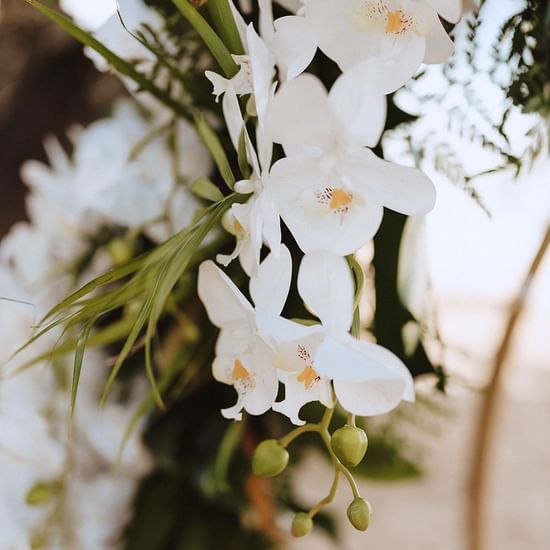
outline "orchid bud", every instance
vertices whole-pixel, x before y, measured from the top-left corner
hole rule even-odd
[[[350,522],[357,530],[364,531],[368,529],[370,523],[372,511],[371,505],[364,498],[357,497],[349,506],[347,510],[347,515]]]
[[[255,450],[252,460],[252,468],[254,475],[262,477],[273,477],[283,472],[288,464],[289,458],[289,453],[277,440],[273,439],[261,442]]]
[[[306,513],[301,512],[296,514],[293,520],[291,528],[291,532],[293,536],[298,538],[303,537],[309,534],[313,527],[313,522],[310,516]]]
[[[365,431],[359,428],[349,425],[347,425],[334,432],[331,438],[331,447],[338,459],[347,467],[355,467],[362,461],[366,453],[368,445],[368,440]]]
[[[115,265],[120,265],[127,262],[132,259],[134,252],[134,248],[130,242],[122,238],[118,237],[110,241],[107,246],[107,249]]]

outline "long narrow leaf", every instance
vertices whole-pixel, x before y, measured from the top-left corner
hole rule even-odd
[[[195,126],[200,137],[203,142],[209,150],[222,177],[227,186],[233,191],[236,180],[225,152],[217,136],[211,129],[202,115],[195,115]]]
[[[73,370],[71,393],[71,418],[74,414],[78,389],[84,356],[87,345],[90,332],[96,320],[97,319],[91,319],[86,325],[79,338],[76,346]]]
[[[181,13],[201,37],[225,74],[227,78],[231,78],[237,74],[238,68],[226,46],[217,34],[197,10],[188,0],[171,0]]]
[[[228,0],[209,0],[206,4],[215,27],[230,52],[234,54],[241,55],[245,53],[234,17],[229,4]]]

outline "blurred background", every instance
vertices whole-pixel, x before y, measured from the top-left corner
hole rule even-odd
[[[546,550],[550,533],[550,252],[530,274],[536,256],[541,253],[550,222],[550,171],[544,106],[511,108],[509,83],[519,65],[505,60],[494,70],[494,50],[511,46],[499,34],[510,14],[521,12],[525,2],[509,0],[486,1],[475,32],[475,48],[471,50],[471,25],[456,37],[458,61],[441,71],[430,71],[395,99],[404,110],[420,115],[420,122],[406,139],[396,131],[385,137],[385,156],[401,162],[421,149],[424,166],[438,187],[438,204],[425,223],[430,294],[439,333],[428,338],[427,347],[434,361],[445,366],[449,380],[447,394],[434,396],[430,389],[422,412],[403,410],[399,414],[412,417],[402,429],[421,475],[390,481],[369,481],[363,488],[376,513],[367,537],[343,528],[341,548],[449,550]],[[113,98],[125,92],[116,78],[96,72],[77,44],[20,0],[2,0],[0,27],[0,236],[17,220],[24,218],[24,189],[19,178],[20,163],[29,158],[44,159],[43,136],[53,133],[63,140],[66,128],[75,123],[85,124],[106,113]],[[492,140],[487,120],[500,120],[506,111],[507,157],[526,161],[518,175],[513,161],[502,166],[502,153],[479,145],[478,134]],[[330,469],[319,460],[298,475],[305,502],[321,499],[317,479],[330,477]],[[471,513],[482,495],[483,503],[479,521],[483,524],[480,546],[473,547]],[[293,543],[292,548],[335,548],[333,543],[315,534],[306,542]],[[478,433],[491,438],[482,445],[487,467],[480,487]],[[489,429],[480,433],[486,407],[488,395],[496,397],[489,414]],[[90,20],[101,15],[101,2],[90,1]],[[347,508],[344,494],[331,509],[339,515]],[[471,133],[459,129],[448,113],[457,115]],[[507,339],[505,333],[516,312],[521,314]],[[505,339],[510,352],[494,360]],[[438,165],[441,156],[454,159],[452,167]],[[534,154],[533,143],[542,138],[544,145]],[[472,95],[483,101],[483,109],[473,104]],[[526,282],[533,283],[525,297],[521,294]],[[492,382],[495,368],[501,369],[496,385]],[[540,13],[550,14],[546,1]],[[468,62],[474,49],[475,63]]]

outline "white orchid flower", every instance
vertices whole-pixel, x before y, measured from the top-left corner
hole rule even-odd
[[[271,51],[250,24],[246,29],[246,39],[244,43],[246,55],[234,55],[233,58],[240,68],[238,73],[232,78],[228,79],[212,71],[206,71],[205,75],[213,85],[213,94],[218,98],[223,95],[222,102],[223,113],[234,148],[238,151],[243,124],[243,120],[239,104],[238,98],[247,95],[253,95],[255,113],[262,122],[272,91],[272,83],[274,72],[275,60]]]
[[[259,265],[262,246],[265,242],[275,256],[279,255],[281,244],[281,238],[280,217],[275,205],[270,186],[266,183],[269,178],[269,169],[271,164],[273,145],[271,141],[267,140],[262,130],[258,128],[257,134],[258,154],[254,149],[246,130],[244,128],[247,156],[252,166],[252,173],[249,179],[238,181],[234,189],[240,193],[252,195],[246,204],[235,204],[225,215],[222,221],[223,227],[236,238],[236,245],[234,251],[228,255],[218,255],[216,259],[220,263],[225,266],[238,257],[244,270],[249,276],[255,274]]]
[[[94,37],[122,58],[133,61],[139,70],[147,72],[153,68],[157,61],[155,55],[138,40],[135,35],[143,29],[144,25],[159,33],[164,29],[165,23],[162,17],[153,9],[148,6],[141,0],[117,0],[116,5],[117,11],[110,16],[94,33]],[[110,67],[106,59],[90,48],[85,48],[86,55],[91,59],[98,70],[107,71]],[[138,87],[130,81],[126,80],[132,90]]]
[[[276,317],[281,313],[289,291],[291,276],[291,258],[288,249],[283,247],[278,258],[271,254],[261,264],[257,274],[250,282],[250,292],[255,309],[246,299],[230,279],[211,261],[204,262],[199,268],[198,292],[212,323],[220,329],[213,369],[214,378],[222,383],[233,386],[238,395],[237,403],[232,407],[222,410],[223,416],[230,419],[241,420],[243,409],[253,415],[261,415],[271,407],[276,397],[278,389],[277,371],[273,366],[273,351],[268,342],[258,330],[257,317],[267,318]]]
[[[379,228],[384,206],[405,214],[424,214],[433,207],[435,200],[435,189],[428,177],[419,170],[394,164],[378,158],[367,146],[373,146],[378,142],[385,123],[385,99],[383,95],[363,87],[356,87],[355,73],[341,75],[328,95],[324,87],[316,77],[305,74],[285,84],[271,102],[266,121],[266,129],[273,141],[282,144],[288,156],[272,166],[270,184],[277,209],[303,251],[326,250],[342,255],[353,253],[370,240]]]
[[[393,83],[387,93],[398,88],[413,76],[421,63],[440,63],[446,60],[453,51],[453,44],[439,19],[438,14],[450,22],[457,22],[460,17],[462,8],[460,0],[303,0],[305,17],[311,29],[316,35],[320,49],[338,64],[343,71],[375,57],[387,63],[388,75]]]
[[[351,413],[366,416],[385,414],[394,408],[403,400],[414,401],[414,389],[412,377],[403,363],[390,351],[378,345],[356,339],[349,334],[353,315],[354,284],[351,272],[344,258],[325,252],[316,252],[305,256],[300,267],[298,279],[298,289],[307,307],[319,317],[321,324],[313,327],[305,327],[281,318],[277,319],[259,317],[258,321],[263,332],[268,333],[277,343],[274,365],[279,369],[280,378],[285,384],[285,400],[273,404],[273,409],[287,415],[295,425],[304,424],[298,415],[302,406],[311,401],[320,401],[327,406],[333,406],[331,380],[337,398],[344,409]]]

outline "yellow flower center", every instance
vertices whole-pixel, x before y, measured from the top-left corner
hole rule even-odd
[[[237,382],[249,378],[250,374],[239,359],[235,360],[232,375],[233,382]]]
[[[332,194],[329,205],[331,209],[338,210],[347,207],[351,203],[353,199],[352,195],[341,189],[337,188],[332,190]]]
[[[385,32],[390,33],[398,34],[402,32],[404,28],[404,24],[401,9],[393,12],[388,11],[387,16]]]
[[[310,389],[314,383],[320,380],[320,376],[318,374],[313,368],[312,366],[306,366],[302,372],[297,376],[297,381],[303,383],[306,389]]]
[[[234,227],[234,231],[236,235],[241,236],[247,233],[246,232],[246,231],[242,224],[236,219],[235,218]]]

